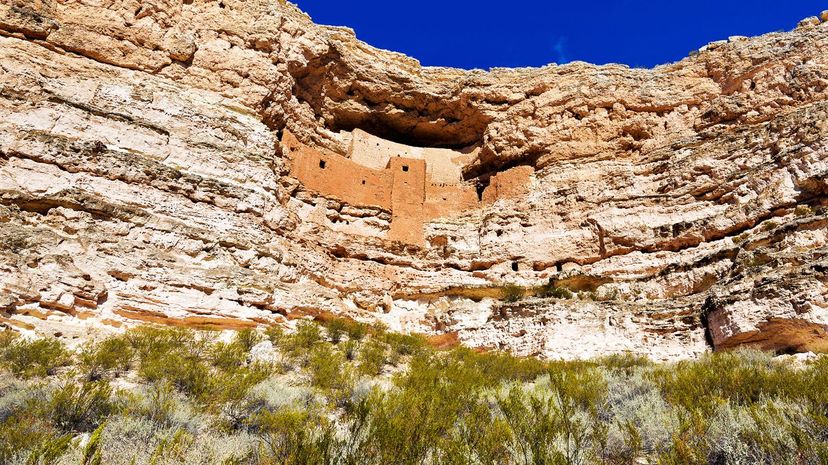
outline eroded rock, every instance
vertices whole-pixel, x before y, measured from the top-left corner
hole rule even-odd
[[[488,72],[422,67],[414,59],[361,44],[348,29],[316,25],[293,5],[265,0],[76,2],[37,1],[0,4],[0,322],[18,330],[75,335],[145,322],[236,329],[329,312],[384,322],[396,330],[448,334],[465,344],[548,357],[575,357],[625,351],[669,359],[746,344],[783,352],[823,350],[826,339],[826,171],[828,167],[828,25],[811,17],[794,31],[718,42],[679,62],[648,69],[580,63]],[[523,285],[533,296],[512,304],[500,300],[504,284]],[[333,175],[318,172],[322,156],[341,168]],[[411,174],[408,186],[395,183],[385,169]]]

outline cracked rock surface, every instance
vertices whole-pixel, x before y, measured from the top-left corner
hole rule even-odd
[[[750,345],[786,353],[828,349],[828,257],[828,22],[805,21],[794,31],[712,43],[682,61],[649,69],[581,64],[487,71],[421,67],[416,60],[364,44],[349,29],[316,25],[294,6],[275,0],[8,0],[0,5],[0,324],[21,331],[77,338],[144,322],[231,329],[283,322],[293,317],[329,312],[386,323],[394,330],[455,334],[463,344],[566,359],[629,351],[662,360],[688,357],[710,349]],[[521,164],[535,169],[524,194],[427,222],[423,247],[350,232],[364,225],[387,230],[389,212],[310,191],[292,177],[280,138],[286,129],[309,147],[345,154],[348,132],[357,129],[412,146],[480,149],[462,171],[467,182],[476,182]],[[500,299],[505,283],[533,288],[550,282],[559,297],[531,295],[512,303]]]

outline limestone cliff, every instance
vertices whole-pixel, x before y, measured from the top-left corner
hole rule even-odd
[[[821,350],[828,346],[826,289],[828,213],[828,23],[806,18],[795,31],[712,43],[682,61],[649,69],[576,63],[532,69],[463,70],[421,67],[416,60],[361,43],[349,29],[319,26],[292,5],[273,0],[3,0],[0,15],[0,323],[15,329],[75,337],[143,321],[237,329],[326,311],[383,322],[396,330],[454,334],[464,344],[550,357],[573,357],[628,351],[664,358],[686,357],[710,349],[749,344],[780,351]],[[499,297],[506,284],[547,290],[510,304]]]

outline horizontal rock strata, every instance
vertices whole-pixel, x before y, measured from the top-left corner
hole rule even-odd
[[[28,332],[79,338],[149,321],[230,330],[327,312],[381,322],[396,330],[448,334],[467,345],[563,359],[630,351],[664,360],[746,345],[784,352],[820,350],[827,346],[828,23],[806,20],[794,31],[710,44],[682,61],[652,69],[578,63],[485,71],[422,67],[415,59],[376,49],[356,40],[352,30],[316,25],[294,6],[276,0],[12,0],[0,5],[0,325]],[[386,142],[406,158],[421,154],[453,153],[451,163],[421,155],[425,178],[453,196],[385,204],[335,188],[343,174],[314,183],[297,173],[287,142],[290,138],[309,151],[367,164],[353,142],[366,134]],[[526,297],[515,302],[501,299],[511,284],[527,288]]]

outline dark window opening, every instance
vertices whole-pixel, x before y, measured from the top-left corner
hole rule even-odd
[[[366,183],[366,181],[364,180],[361,181],[362,185],[365,185]]]
[[[511,267],[513,271],[517,271],[519,270],[519,266],[518,262],[512,262],[512,263]]]
[[[483,197],[483,193],[486,187],[486,185],[482,183],[478,183],[476,186],[476,191],[478,199],[478,201],[482,201]]]
[[[320,160],[319,162],[319,166],[321,169],[325,169],[326,167],[326,162],[324,160]]]
[[[561,272],[562,270],[562,264],[560,263],[556,263],[556,270],[557,272]]]
[[[408,165],[403,165],[402,167],[402,171],[407,172],[409,171],[409,169]]]

